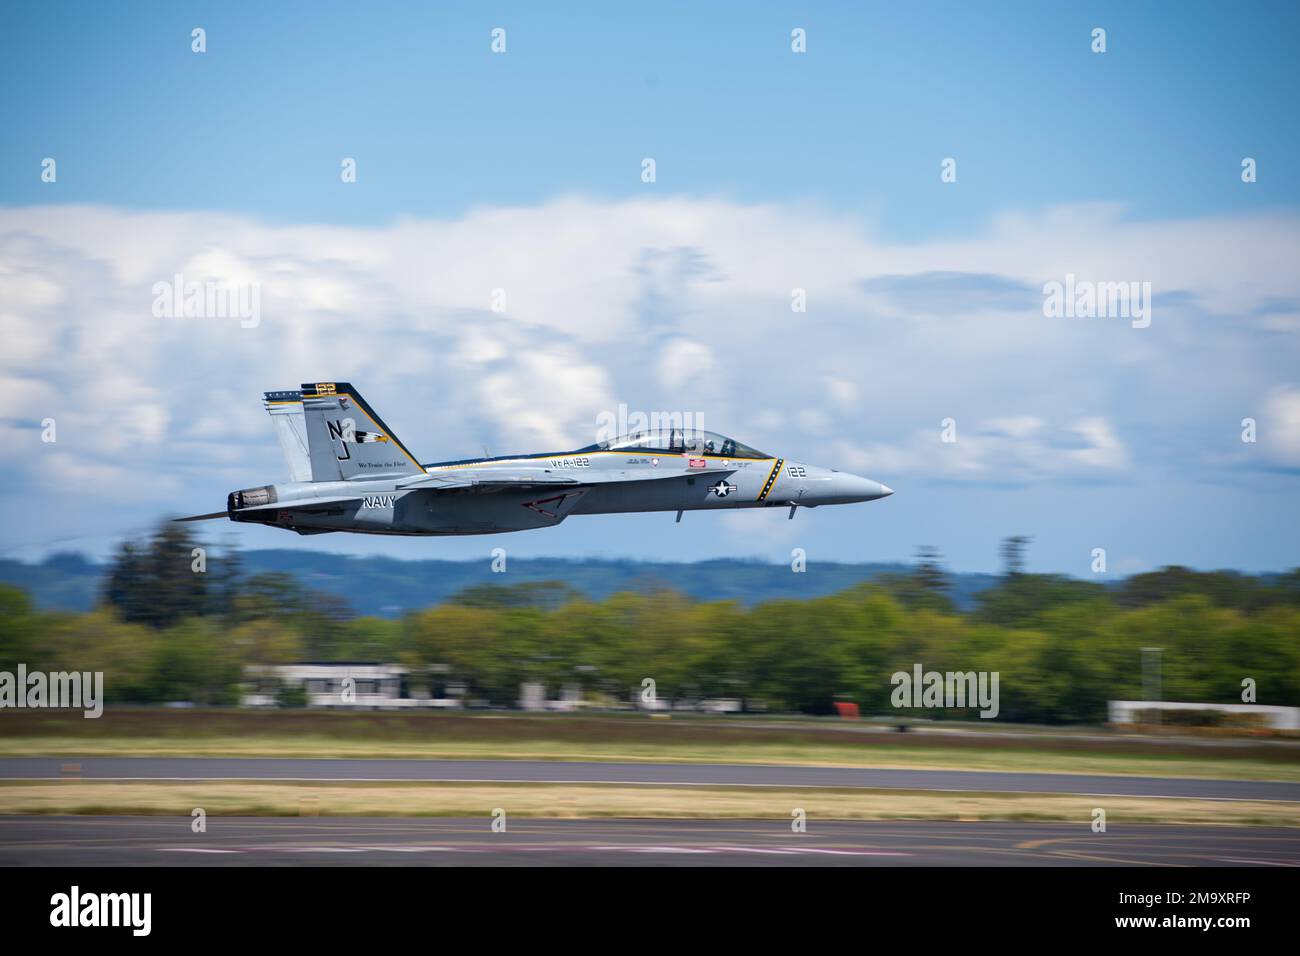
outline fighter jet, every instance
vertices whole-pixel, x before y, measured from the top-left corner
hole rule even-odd
[[[349,382],[303,384],[300,390],[266,392],[264,398],[289,468],[291,481],[231,492],[224,511],[178,519],[192,521],[226,517],[235,522],[265,524],[305,534],[340,532],[398,535],[476,535],[552,527],[573,515],[674,511],[678,522],[685,511],[788,506],[791,519],[798,508],[871,501],[894,493],[877,481],[760,452],[731,438],[698,429],[669,427],[643,430],[570,451],[480,458],[421,464]]]

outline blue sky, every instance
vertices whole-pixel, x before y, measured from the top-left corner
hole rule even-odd
[[[315,378],[351,378],[425,460],[590,441],[586,423],[613,406],[704,412],[711,427],[798,458],[872,474],[900,492],[882,504],[776,522],[773,515],[701,516],[685,530],[658,516],[575,520],[550,533],[466,541],[294,538],[262,529],[233,530],[247,547],[305,546],[413,556],[475,557],[503,543],[523,554],[600,554],[689,559],[734,554],[786,561],[792,546],[835,561],[905,559],[917,543],[938,544],[959,569],[992,569],[1001,535],[1034,534],[1033,567],[1087,575],[1092,547],[1107,546],[1113,571],[1176,563],[1261,570],[1300,564],[1295,503],[1300,468],[1300,306],[1296,104],[1300,10],[1294,3],[700,4],[262,4],[133,3],[128,16],[95,3],[14,3],[0,10],[0,74],[6,94],[0,152],[0,319],[11,347],[0,363],[6,444],[24,449],[0,504],[0,551],[29,558],[62,546],[102,552],[164,511],[206,511],[229,490],[279,478],[282,468],[257,393]],[[258,330],[150,325],[148,287],[180,270],[262,283],[267,321]],[[1069,272],[1102,280],[1152,280],[1156,319],[1148,330],[1105,321],[1044,325],[1040,286]],[[60,447],[50,456],[35,425],[49,413],[61,421]],[[33,496],[81,492],[56,514],[32,512]],[[932,440],[950,415],[963,436],[954,450]],[[489,289],[511,290],[509,315],[487,312]],[[791,318],[789,288],[808,288],[809,314]],[[1262,422],[1258,447],[1238,440],[1244,416]],[[340,158],[357,159],[358,183],[339,183]],[[40,181],[41,158],[57,158],[58,183]],[[1244,156],[1258,160],[1259,182],[1240,182]],[[792,28],[807,29],[807,54],[790,52]],[[208,53],[190,52],[193,27],[206,28]],[[957,183],[939,182],[943,158],[957,159]],[[507,53],[489,52],[492,28],[506,29]],[[1090,52],[1090,31],[1107,29],[1107,53]],[[146,501],[120,492],[137,481],[154,489]],[[645,156],[658,164],[655,184],[640,181]]]
[[[64,157],[59,201],[115,203],[134,207],[239,210],[278,220],[382,223],[398,216],[456,216],[475,205],[531,204],[568,191],[619,198],[637,194],[640,157],[658,159],[661,189],[751,202],[797,198],[854,212],[903,237],[970,231],[1004,209],[1100,199],[1128,202],[1135,217],[1207,213],[1296,202],[1300,183],[1281,172],[1297,147],[1295,43],[1300,10],[1294,3],[1184,3],[652,4],[377,4],[364,16],[353,3],[132,4],[132,16],[118,16],[97,3],[18,4],[5,6],[2,75],[8,96],[1,199],[12,204],[50,200],[29,170],[33,149]],[[338,155],[355,156],[361,165],[360,189],[344,194],[335,188]],[[1238,189],[1234,173],[1242,154],[1255,156],[1267,172],[1253,190]],[[959,158],[958,196],[935,190],[937,157]],[[187,39],[195,24],[208,30],[209,53],[195,57]],[[488,56],[489,31],[507,29],[508,54]],[[789,53],[791,27],[808,30],[808,55]],[[1089,47],[1092,27],[1107,28],[1108,51],[1096,56]]]

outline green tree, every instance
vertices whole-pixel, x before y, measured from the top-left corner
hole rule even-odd
[[[143,547],[130,542],[124,543],[111,563],[103,595],[104,601],[118,611],[123,620],[159,628],[166,628],[187,617],[202,616],[211,611],[207,573],[194,570],[194,550],[199,544],[187,525],[168,522],[160,526]]]
[[[19,588],[0,584],[0,670],[13,672],[19,663],[33,664],[36,660],[41,642],[41,620],[34,610],[27,594]]]

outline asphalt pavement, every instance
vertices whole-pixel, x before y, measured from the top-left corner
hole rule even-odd
[[[806,832],[797,834],[783,821],[584,820],[508,819],[506,832],[493,832],[489,818],[226,818],[209,814],[205,833],[192,833],[190,817],[60,817],[0,816],[0,866],[381,866],[576,865],[695,866],[706,865],[855,866],[1300,866],[1300,829],[1156,825],[1112,825],[1106,833],[1093,833],[1087,823],[843,821],[808,821]]]
[[[0,779],[184,780],[507,782],[544,783],[598,783],[640,785],[855,788],[993,793],[1023,793],[1282,801],[1300,801],[1300,783],[1113,775],[947,770],[683,763],[583,762],[537,760],[470,760],[333,758],[90,757],[74,758],[0,757]]]

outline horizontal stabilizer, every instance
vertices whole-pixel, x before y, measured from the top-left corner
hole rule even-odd
[[[209,520],[228,517],[228,511],[224,511],[214,513],[176,518],[171,520],[177,522],[187,522]]]

